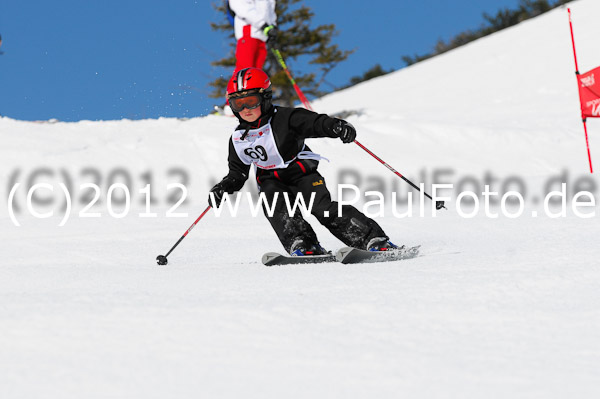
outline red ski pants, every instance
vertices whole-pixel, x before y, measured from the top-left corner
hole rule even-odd
[[[266,43],[250,36],[250,31],[251,25],[244,26],[244,36],[238,40],[236,51],[236,71],[250,67],[263,68],[267,55]]]

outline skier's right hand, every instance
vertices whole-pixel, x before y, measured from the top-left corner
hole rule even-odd
[[[332,129],[334,134],[336,134],[341,139],[343,143],[349,143],[353,142],[356,138],[357,133],[353,125],[345,121],[340,119],[336,119]]]
[[[225,190],[222,184],[222,182],[220,182],[215,185],[210,191],[208,199],[208,204],[213,207],[218,208],[219,208],[225,193]],[[212,198],[211,197],[214,197],[214,204]],[[211,195],[212,192],[212,196]]]
[[[242,188],[247,178],[247,175],[237,173],[239,174],[235,175],[229,174],[226,176],[210,190],[208,201],[208,204],[217,208],[219,207],[223,199],[225,193],[232,194]],[[214,198],[214,204],[212,202],[210,192]]]
[[[264,35],[267,36],[267,43],[270,45],[274,45],[276,41],[278,31],[276,26],[272,25],[270,25],[264,24],[262,28]]]

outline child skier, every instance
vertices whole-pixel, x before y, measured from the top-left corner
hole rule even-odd
[[[229,173],[211,189],[214,201],[209,197],[209,204],[218,208],[225,192],[231,194],[241,189],[248,177],[250,165],[256,165],[256,178],[260,192],[264,193],[268,204],[272,205],[276,192],[275,210],[271,218],[263,205],[263,210],[286,251],[294,256],[321,255],[328,253],[320,244],[313,229],[303,218],[299,211],[290,217],[283,197],[286,192],[291,203],[297,195],[303,195],[307,205],[313,192],[315,197],[311,212],[330,232],[347,246],[374,251],[383,251],[397,247],[392,243],[379,225],[352,206],[344,205],[339,215],[337,202],[332,201],[324,179],[317,170],[320,156],[311,152],[304,142],[306,138],[330,137],[339,138],[345,143],[352,143],[356,137],[356,129],[346,121],[300,108],[293,108],[271,105],[272,93],[270,79],[263,70],[256,68],[247,68],[235,72],[227,86],[227,98],[232,110],[240,123],[230,139],[228,160]]]

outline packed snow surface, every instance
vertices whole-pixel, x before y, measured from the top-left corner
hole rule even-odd
[[[566,8],[561,8],[427,61],[319,99],[312,107],[326,113],[351,112],[347,119],[357,127],[359,141],[415,183],[454,183],[447,211],[404,218],[393,216],[390,202],[376,219],[396,244],[422,245],[422,256],[408,261],[357,265],[330,264],[265,268],[259,261],[264,251],[284,251],[263,215],[254,216],[244,200],[237,217],[209,212],[169,257],[169,266],[157,267],[155,257],[168,251],[205,208],[209,187],[227,173],[227,141],[236,121],[229,117],[64,123],[55,121],[39,123],[0,118],[2,197],[0,216],[0,383],[3,398],[227,398],[382,397],[465,398],[581,398],[599,396],[600,332],[600,211],[597,205],[573,209],[573,195],[584,190],[598,198],[598,178],[589,173],[584,134],[581,124]],[[357,146],[323,138],[308,142],[312,149],[330,159],[319,167],[336,199],[338,183],[355,183],[361,190],[360,208],[373,198],[363,196],[370,189],[406,196],[408,186]],[[600,2],[581,0],[571,4],[581,71],[600,65],[597,43]],[[456,195],[463,190],[481,193],[486,183],[496,192],[518,191],[525,199],[521,217],[502,215],[498,197],[487,215],[482,206],[472,219],[461,216]],[[544,196],[567,182],[564,217],[552,218],[544,209]],[[589,119],[590,146],[600,168],[600,122]],[[334,250],[343,245],[310,217],[324,247]],[[28,204],[28,191],[35,183],[47,183],[32,193]],[[171,210],[184,191],[186,202]],[[548,209],[558,215],[561,200]],[[256,191],[251,177],[244,190]],[[517,215],[518,205],[512,204],[506,211]],[[125,206],[125,191],[130,194],[130,207]]]

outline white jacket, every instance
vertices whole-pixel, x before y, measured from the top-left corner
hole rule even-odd
[[[229,0],[229,5],[235,14],[234,26],[236,41],[243,37],[244,26],[251,25],[250,32],[252,37],[266,42],[267,38],[263,33],[261,27],[266,24],[269,25],[276,25],[275,0]]]

